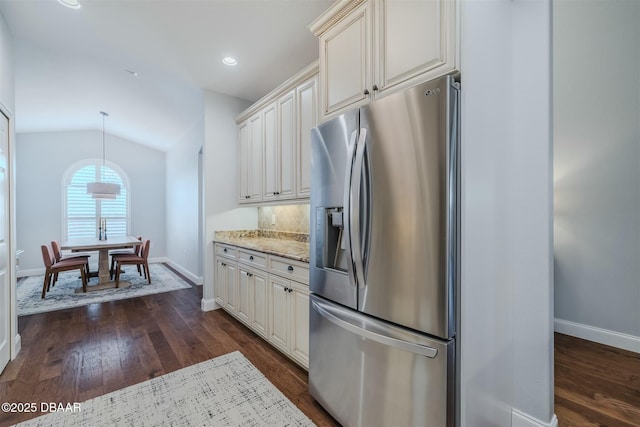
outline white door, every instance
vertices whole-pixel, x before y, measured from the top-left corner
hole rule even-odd
[[[263,135],[262,114],[258,113],[249,120],[249,125],[250,129],[249,136],[249,177],[248,190],[249,202],[256,202],[262,199],[263,159],[262,155],[263,149]]]
[[[296,185],[297,197],[310,197],[311,161],[311,131],[317,124],[317,77],[312,78],[297,88],[297,116],[298,136],[297,141],[298,145],[296,150],[297,160]]]
[[[244,266],[238,265],[238,288],[237,294],[238,298],[237,303],[237,318],[248,325],[250,324],[250,294],[251,278],[252,274],[250,270],[243,267]]]
[[[237,272],[236,265],[234,264],[225,263],[226,282],[227,286],[226,301],[226,309],[232,312],[237,312]]]
[[[8,170],[9,124],[8,118],[0,113],[0,130],[1,134],[0,149],[0,372],[4,369],[10,359],[10,326],[11,322],[10,301],[10,281],[8,280],[9,254],[9,246],[8,237],[9,233],[8,220]]]
[[[296,146],[295,141],[296,137],[295,102],[295,89],[278,99],[278,117],[279,143],[280,147],[278,161],[279,166],[277,170],[278,176],[278,199],[291,198],[295,197],[294,181],[295,167],[295,152]]]
[[[249,195],[249,152],[250,154],[249,145],[249,128],[247,122],[245,121],[238,127],[239,142],[238,153],[239,157],[238,162],[238,197],[239,203],[246,203]]]
[[[290,303],[291,307],[290,320],[291,329],[290,344],[290,351],[293,357],[297,359],[304,366],[308,367],[309,359],[309,294],[308,287],[291,282],[292,293],[290,295],[291,300]]]
[[[252,284],[253,286],[250,293],[251,297],[251,326],[257,333],[266,338],[267,338],[267,325],[268,321],[267,317],[268,309],[268,303],[267,299],[268,291],[266,275],[258,270],[253,270]]]
[[[223,307],[226,306],[226,296],[227,286],[226,265],[224,260],[218,259],[216,261],[216,271],[214,288],[215,292],[215,299],[217,303]]]
[[[289,295],[288,297],[289,282],[273,276],[268,277],[269,289],[269,324],[268,339],[274,346],[279,348],[283,351],[288,353],[288,335]]]
[[[264,109],[263,114],[264,142],[264,159],[263,200],[268,200],[276,198],[278,187],[277,177],[278,163],[278,151],[279,153],[277,138],[276,113],[276,106],[275,102]]]

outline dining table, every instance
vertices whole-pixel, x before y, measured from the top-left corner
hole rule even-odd
[[[91,238],[76,238],[65,241],[61,246],[61,250],[69,250],[72,252],[89,252],[98,251],[98,285],[87,286],[87,291],[92,291],[116,287],[116,282],[111,279],[109,260],[109,251],[119,249],[133,248],[142,242],[135,237],[131,236],[114,236],[107,239]],[[128,287],[132,284],[126,281],[120,280],[119,285],[120,288]],[[78,290],[82,293],[82,287]]]

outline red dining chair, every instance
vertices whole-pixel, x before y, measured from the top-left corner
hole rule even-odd
[[[87,262],[86,267],[87,279],[88,281],[90,277],[90,273],[88,260],[92,254],[86,253],[76,253],[68,255],[63,255],[60,249],[60,247],[57,241],[51,241],[51,247],[53,254],[54,262],[66,261],[70,260],[85,259]],[[57,273],[54,276],[52,285],[55,285],[57,278]]]
[[[141,251],[142,243],[135,245],[132,249],[128,249],[118,250],[109,251],[109,255],[111,256],[110,277],[112,279],[115,272],[114,267],[115,269],[115,258],[119,256],[127,256],[132,255],[141,256]],[[140,265],[137,265],[137,268],[139,275],[142,275]],[[137,236],[137,240],[142,241],[142,236]]]
[[[60,272],[75,270],[80,270],[82,281],[83,292],[87,292],[87,275],[86,271],[88,262],[86,258],[71,259],[59,262],[55,262],[55,259],[49,251],[49,249],[46,245],[42,245],[41,249],[43,260],[45,267],[45,275],[43,283],[42,298],[44,299],[46,292],[49,291],[53,275],[56,275]]]
[[[145,277],[150,285],[151,283],[150,273],[148,263],[148,257],[150,246],[150,240],[147,240],[142,243],[141,248],[141,255],[126,255],[116,256],[115,267],[115,274],[116,288],[120,287],[119,286],[119,281],[121,270],[123,265],[134,265],[141,266],[144,272]]]

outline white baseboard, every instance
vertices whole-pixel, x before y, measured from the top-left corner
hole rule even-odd
[[[11,360],[15,359],[18,355],[21,349],[21,336],[20,334],[16,334],[14,338],[12,350]]]
[[[640,353],[640,337],[635,336],[582,324],[556,318],[554,322],[554,327],[555,331],[561,333],[579,338],[622,349],[635,352]]]
[[[33,276],[44,275],[46,269],[42,268],[38,268],[36,269],[21,269],[16,271],[16,277],[20,278],[21,277],[26,277]]]
[[[512,410],[512,423],[511,427],[558,427],[558,420],[555,414],[553,414],[551,420],[547,422],[544,422],[537,419],[514,408]]]
[[[203,283],[203,278],[195,275],[178,264],[169,259],[168,259],[167,263],[173,268],[185,276],[190,280],[197,285],[202,285]]]
[[[26,277],[44,275],[45,273],[45,268],[38,268],[34,269],[21,269],[16,271],[16,277],[20,278],[21,277]],[[154,258],[148,258],[149,263],[166,263],[171,264],[173,268],[179,269],[174,265],[172,265],[169,259],[165,257],[158,257]],[[89,265],[93,268],[95,266],[92,264]],[[187,277],[191,279],[188,275]]]
[[[214,299],[204,299],[204,297],[201,301],[201,307],[202,311],[210,311],[218,309],[222,307],[216,303]]]

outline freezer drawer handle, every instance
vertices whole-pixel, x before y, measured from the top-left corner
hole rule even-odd
[[[313,301],[312,304],[315,310],[328,320],[340,327],[350,332],[360,336],[380,343],[388,346],[397,348],[417,354],[420,354],[433,359],[437,356],[438,350],[434,348],[415,343],[411,343],[387,336],[362,328],[347,321],[339,317],[339,314],[334,312],[330,307],[320,305],[317,301]]]

